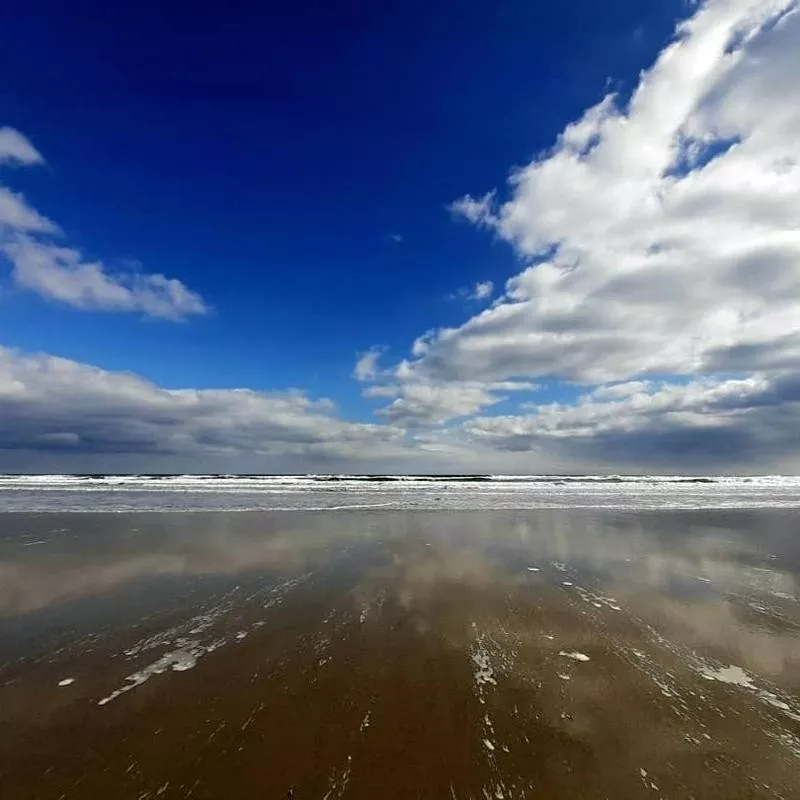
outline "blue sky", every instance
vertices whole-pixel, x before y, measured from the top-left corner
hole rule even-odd
[[[4,9],[0,24],[5,79],[0,93],[0,183],[9,194],[0,199],[0,345],[5,348],[0,380],[0,469],[170,469],[459,471],[795,469],[793,374],[800,292],[797,239],[798,117],[781,110],[799,91],[790,67],[798,29],[796,3],[718,0],[706,3],[456,3],[263,5],[142,3],[122,7],[31,2]],[[76,384],[57,402],[63,364],[70,363]],[[219,389],[196,400],[206,410],[186,412],[186,396]],[[124,380],[138,380],[133,407]],[[162,420],[153,407],[163,400],[171,407]],[[131,431],[110,435],[108,419]]]

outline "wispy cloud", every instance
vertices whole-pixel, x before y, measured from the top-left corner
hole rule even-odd
[[[36,293],[45,298],[82,310],[136,312],[152,317],[174,320],[205,313],[209,310],[202,298],[179,281],[160,274],[134,273],[109,270],[101,261],[85,258],[78,250],[55,243],[54,237],[60,236],[59,226],[29,206],[23,195],[0,186],[0,250],[12,264],[12,276],[18,286]],[[36,165],[44,162],[43,157],[21,133],[8,127],[0,129],[0,165]]]
[[[463,287],[459,289],[451,295],[449,295],[449,299],[456,300],[482,301],[490,298],[494,291],[494,283],[490,280],[476,282],[472,287]]]
[[[44,158],[36,149],[21,133],[10,127],[2,127],[0,131],[0,164],[14,163],[23,165],[44,164]]]
[[[476,198],[468,194],[452,202],[448,208],[455,217],[462,217],[473,224],[478,226],[493,227],[497,222],[495,211],[495,203],[496,192],[493,190],[480,197]]]
[[[358,381],[372,381],[376,379],[378,375],[378,362],[380,357],[384,351],[384,347],[374,346],[366,352],[359,354],[354,368],[353,375]]]
[[[13,192],[0,185],[0,241],[4,240],[11,233],[16,232],[46,234],[55,234],[59,232],[58,226],[29,206],[22,194]]]
[[[477,282],[474,286],[472,290],[468,295],[470,299],[479,300],[489,299],[494,291],[494,285],[492,281],[487,280],[485,281]]]
[[[156,274],[118,273],[110,276],[102,263],[84,261],[79,251],[47,244],[27,237],[19,236],[2,247],[13,263],[13,276],[18,286],[37,292],[41,296],[84,310],[119,311],[138,311],[148,316],[166,319],[179,320],[191,315],[205,312],[207,308],[200,296],[189,290],[180,281]]]

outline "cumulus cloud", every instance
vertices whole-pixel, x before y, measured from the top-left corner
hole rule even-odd
[[[139,312],[148,316],[176,320],[207,312],[208,307],[199,295],[186,287],[181,281],[158,274],[115,272],[110,270],[100,261],[86,259],[78,250],[54,244],[51,237],[60,234],[58,226],[31,207],[22,195],[0,185],[0,252],[12,263],[12,276],[19,287],[33,291],[45,298],[84,310]],[[43,157],[23,135],[13,128],[0,128],[0,164],[34,165],[43,163]]]
[[[472,417],[450,432],[477,448],[583,464],[726,470],[789,464],[800,438],[800,245],[800,83],[795,75],[800,42],[800,4],[794,0],[711,0],[697,5],[627,98],[610,93],[560,132],[551,148],[511,174],[507,191],[464,196],[450,205],[451,213],[511,244],[523,265],[493,304],[457,327],[427,331],[413,342],[410,358],[383,371],[383,385],[371,387],[368,394],[393,400],[380,414],[410,426],[478,414],[498,401],[498,387],[541,377],[587,386],[576,404],[522,404],[514,414]]]
[[[113,372],[50,355],[26,355],[0,347],[0,450],[50,452],[132,454],[147,456],[179,455],[200,457],[253,455],[302,456],[323,461],[377,452],[391,454],[403,431],[393,426],[347,422],[337,417],[330,401],[312,399],[300,392],[267,393],[243,389],[164,389],[134,374]]]
[[[699,7],[641,78],[628,102],[610,94],[561,132],[553,148],[512,174],[509,197],[502,202],[496,193],[456,200],[451,210],[511,243],[527,266],[507,284],[502,300],[460,326],[435,331],[408,366],[415,374],[438,380],[482,379],[488,381],[547,375],[580,382],[618,381],[649,374],[700,374],[718,371],[762,369],[765,353],[780,369],[800,358],[800,82],[796,78],[800,36],[800,11],[791,0],[712,0]]]

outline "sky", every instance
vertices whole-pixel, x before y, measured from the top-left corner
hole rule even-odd
[[[2,4],[0,24],[0,470],[14,472],[797,473],[800,469],[800,2],[789,0],[498,2],[318,3],[57,3],[28,0]]]

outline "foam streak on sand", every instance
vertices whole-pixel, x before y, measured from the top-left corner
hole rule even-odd
[[[162,674],[168,670],[183,672],[193,668],[200,657],[216,649],[223,644],[225,640],[220,640],[207,645],[202,645],[197,642],[189,642],[185,646],[173,651],[166,653],[156,661],[126,677],[127,684],[114,691],[109,695],[98,701],[98,705],[103,706],[125,693],[141,685],[154,676]]]
[[[749,691],[768,705],[783,712],[786,716],[795,721],[800,722],[800,709],[792,707],[789,703],[782,699],[774,692],[757,686],[752,677],[740,667],[735,665],[715,669],[708,667],[701,667],[698,672],[706,679],[740,687]]]
[[[704,677],[709,680],[715,680],[721,682],[751,689],[755,688],[751,678],[742,668],[734,665],[715,670],[710,668],[703,668],[700,673]]]
[[[575,651],[576,652],[567,652],[563,650],[559,652],[559,655],[570,659],[575,661],[582,662],[587,662],[591,659],[589,656],[583,653]]]
[[[476,685],[481,686],[488,684],[496,685],[493,669],[491,665],[488,653],[481,645],[473,650],[471,657],[476,667],[474,675]]]

